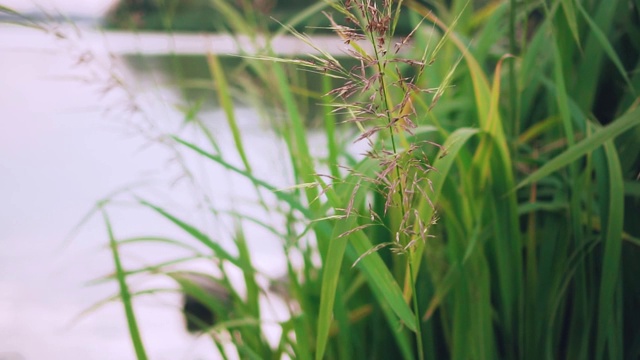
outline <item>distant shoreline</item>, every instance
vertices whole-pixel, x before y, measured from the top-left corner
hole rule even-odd
[[[210,33],[142,31],[137,32],[96,28],[91,26],[79,25],[82,42],[91,50],[95,52],[105,51],[110,54],[123,55],[141,55],[150,56],[171,54],[176,55],[203,55],[214,53],[222,56],[227,55],[253,55],[266,45],[266,36],[258,36],[255,45],[248,36],[233,36],[226,34]],[[293,56],[318,55],[319,51],[315,49],[293,35],[282,35],[274,38],[271,44],[272,55],[285,56]],[[31,42],[31,37],[50,36],[44,33],[30,29],[13,27],[13,31],[3,31],[7,24],[0,24],[0,43],[5,47],[20,47]],[[345,56],[350,47],[337,36],[328,34],[320,34],[310,36],[316,47],[334,56]],[[362,42],[361,46],[367,49],[369,44]],[[52,43],[51,47],[55,49],[60,47]],[[393,42],[399,42],[401,38],[396,38]],[[64,34],[66,29],[61,29]]]
[[[28,24],[29,22],[44,23],[62,23],[67,22],[97,25],[101,25],[104,23],[104,19],[100,17],[77,15],[72,15],[64,16],[59,14],[55,15],[51,15],[40,12],[30,12],[26,13],[20,13],[20,16],[5,14],[7,13],[0,13],[0,23]]]

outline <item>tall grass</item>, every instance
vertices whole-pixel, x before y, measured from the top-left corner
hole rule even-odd
[[[271,223],[238,214],[238,228],[251,221],[280,236],[286,257],[289,318],[279,323],[282,332],[276,347],[268,343],[262,329],[261,289],[243,231],[237,230],[234,253],[220,246],[210,235],[147,198],[138,203],[172,223],[209,250],[231,299],[226,310],[214,301],[206,303],[220,316],[217,324],[202,330],[212,338],[224,358],[263,358],[470,359],[633,359],[640,356],[640,284],[635,277],[640,263],[640,191],[637,180],[640,169],[640,145],[638,3],[625,1],[430,1],[429,5],[413,0],[379,2],[357,0],[316,4],[282,27],[307,40],[292,27],[322,9],[347,17],[351,28],[333,23],[334,30],[350,45],[350,55],[359,65],[352,67],[326,53],[309,59],[276,58],[269,50],[241,58],[251,76],[229,79],[214,55],[208,59],[219,102],[231,127],[240,166],[215,150],[215,141],[208,132],[209,144],[176,134],[170,139],[185,151],[199,154],[208,164],[250,180],[261,199],[272,198],[278,203]],[[253,96],[252,104],[267,115],[287,146],[294,187],[284,190],[255,175],[236,121],[232,96],[238,89]],[[150,238],[117,242],[107,221],[122,298],[138,358],[145,358],[131,303],[138,294],[127,289],[127,278],[158,273],[175,277],[171,262],[133,272],[123,268],[117,249],[142,240],[184,246],[171,240]],[[308,137],[308,99],[325,105],[321,113],[329,151],[323,159],[312,157]],[[253,17],[222,0],[212,0],[234,34],[256,38],[260,32]],[[292,71],[290,64],[321,74],[324,97],[304,90],[306,72]],[[393,37],[400,12],[407,13],[415,30],[406,38]],[[230,282],[229,267],[242,270],[246,294],[241,296]],[[349,151],[351,141],[368,143],[367,155],[361,158]],[[236,354],[230,353],[224,342],[234,342]],[[197,289],[183,287],[197,297]],[[292,258],[303,258],[299,267]]]

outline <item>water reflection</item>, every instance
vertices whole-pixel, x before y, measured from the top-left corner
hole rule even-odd
[[[179,92],[182,99],[189,108],[209,110],[219,107],[218,98],[210,69],[210,65],[206,55],[184,55],[174,54],[156,55],[134,54],[122,56],[126,64],[137,74],[146,78],[161,79],[165,84]],[[244,58],[237,56],[218,56],[237,106],[252,107],[251,95],[263,105],[277,104],[279,97],[251,66]],[[307,125],[311,128],[321,124],[322,97],[324,93],[322,86],[323,74],[309,71],[300,71],[300,68],[292,64],[283,64],[293,90],[296,91],[296,99]],[[346,69],[356,66],[356,61],[350,58],[338,58]],[[298,55],[297,59],[310,60],[305,55]]]

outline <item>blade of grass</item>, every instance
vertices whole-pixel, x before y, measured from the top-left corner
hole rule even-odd
[[[392,308],[385,298],[385,291],[397,292],[402,296],[399,286],[392,287],[388,286],[371,286],[371,289],[382,311],[387,324],[385,325],[391,332],[394,337],[399,348],[402,356],[405,360],[411,360],[416,358],[414,354],[413,346],[411,343],[411,337],[407,330],[403,331],[404,327],[402,322],[397,315],[397,311]],[[380,264],[382,261],[377,253],[372,253],[358,263],[357,267],[362,268],[365,273],[365,278],[367,282],[375,285],[378,280],[372,272],[367,270],[369,265],[367,258],[372,257],[376,257],[381,260],[373,265]],[[346,253],[347,257],[352,261],[359,258],[363,253],[356,251],[354,246],[348,244]],[[372,244],[366,244],[361,248],[366,248],[370,251]],[[390,279],[391,273],[387,271],[388,275],[382,277]],[[383,334],[389,334],[384,329],[380,329]],[[411,309],[404,302],[406,309]],[[383,341],[388,342],[387,337]]]
[[[185,243],[182,241],[164,237],[150,237],[136,237],[124,239],[119,241],[119,245],[132,244],[144,243],[163,244],[172,245],[181,248],[192,251],[194,253],[198,254],[200,253],[197,248]]]
[[[185,231],[213,251],[217,257],[226,260],[242,269],[242,267],[238,259],[230,254],[219,245],[206,235],[193,226],[178,218],[172,215],[165,210],[140,198],[140,204],[150,208],[170,221]]]
[[[577,21],[576,14],[573,4],[574,4],[574,0],[561,0],[562,8],[567,22],[570,30],[577,45],[580,46],[580,38],[579,34]],[[576,1],[576,6],[580,7],[579,2],[580,1]]]
[[[140,334],[133,307],[131,294],[126,281],[126,273],[122,266],[118,249],[118,245],[113,233],[112,227],[108,216],[105,209],[101,209],[103,217],[107,230],[113,258],[116,269],[116,275],[120,291],[120,295],[126,316],[130,337],[138,360],[146,360],[147,358],[146,352]]]
[[[474,136],[480,133],[480,129],[468,128],[460,128],[447,137],[446,140],[436,155],[433,164],[434,171],[430,173],[429,194],[428,198],[421,198],[416,208],[423,219],[431,219],[436,213],[437,204],[443,199],[443,187],[451,172],[453,164],[457,162],[459,169],[464,170],[466,166],[461,162],[461,156],[465,147],[469,145],[469,140]],[[425,243],[419,242],[416,248],[416,253],[414,256],[414,261],[418,261],[415,265],[416,269],[420,267],[420,262]],[[419,228],[415,226],[414,231],[419,232]]]
[[[199,255],[194,255],[196,256],[191,256],[174,259],[162,262],[152,265],[139,268],[132,270],[128,270],[123,274],[127,277],[134,275],[145,273],[158,273],[162,272],[163,268],[173,265],[193,261],[191,260],[206,258],[205,256]],[[86,285],[90,286],[104,283],[112,280],[117,278],[117,273],[105,276],[89,281]],[[119,245],[123,244],[120,241]]]
[[[611,124],[596,130],[593,134],[577,143],[573,147],[569,148],[551,160],[546,163],[536,171],[525,178],[515,187],[518,189],[538,181],[561,168],[565,167],[577,159],[602,145],[607,141],[612,139],[633,127],[640,125],[640,107],[630,111],[616,120]]]
[[[568,148],[574,147],[575,141],[574,127],[570,110],[570,103],[565,74],[570,72],[566,59],[571,58],[573,49],[566,46],[567,41],[563,41],[562,31],[550,24],[552,30],[553,76],[555,88],[554,98],[559,112]],[[577,270],[573,285],[576,298],[573,307],[574,314],[569,322],[568,348],[571,349],[567,356],[581,358],[587,356],[588,346],[584,333],[588,331],[590,324],[588,317],[590,303],[587,291],[587,276],[588,268],[587,264],[581,264]],[[578,164],[572,161],[568,166],[569,186],[572,190],[569,195],[570,222],[572,237],[579,243],[585,240],[584,229],[579,215],[582,211],[580,199],[585,190],[579,178]],[[527,290],[532,294],[538,287],[533,283]],[[528,254],[535,254],[534,248],[530,244]],[[585,117],[579,117],[574,120],[585,121]],[[577,123],[578,128],[584,128],[583,124]]]
[[[340,235],[354,228],[356,224],[356,217],[351,217],[337,223],[334,229],[329,246],[323,273],[321,290],[320,305],[320,309],[318,315],[318,322],[315,360],[323,360],[326,348],[328,342],[330,329],[333,318],[333,311],[341,268],[345,252],[350,235],[339,239]]]
[[[326,95],[322,97],[323,104],[324,126],[327,139],[328,157],[327,161],[330,168],[331,176],[338,180],[341,176],[338,167],[338,157],[339,151],[336,139],[336,124],[337,120],[335,115],[331,108],[330,109],[331,99]],[[322,83],[324,94],[327,94],[333,89],[331,77],[323,77]]]
[[[285,26],[281,28],[274,32],[273,37],[281,36],[282,35],[289,31],[289,29],[294,27],[304,22],[308,18],[321,12],[329,6],[338,0],[324,0],[326,1],[317,2],[303,10],[299,12],[293,17],[286,22]]]
[[[633,85],[621,60],[605,34],[595,22],[584,8],[580,1],[576,1],[576,6],[588,24],[592,34],[593,34],[602,47],[605,53],[613,63],[634,95],[636,91]]]
[[[606,167],[600,167],[598,173],[600,198],[603,199],[600,205],[602,219],[606,221],[603,224],[603,242],[604,248],[599,298],[597,337],[595,359],[622,358],[621,347],[617,344],[612,343],[612,334],[620,335],[622,324],[617,322],[621,308],[615,304],[620,278],[619,274],[621,267],[622,234],[624,217],[624,200],[622,172],[618,156],[612,141],[607,141],[604,145]],[[605,355],[605,343],[609,352]]]
[[[332,235],[325,261],[321,292],[320,312],[318,319],[318,325],[316,359],[322,359],[327,344],[332,318],[333,305],[342,262],[346,250],[350,248],[349,259],[355,262],[362,254],[369,253],[373,246],[361,229],[353,232],[357,225],[357,218],[352,216],[344,220],[337,222]],[[377,252],[373,252],[362,259],[358,265],[364,273],[373,291],[381,296],[384,301],[379,301],[381,306],[388,306],[412,332],[416,330],[416,318],[402,296],[402,292]],[[329,200],[333,207],[338,209],[342,207],[340,199],[352,197],[362,199],[366,193],[366,185],[361,185],[357,190],[356,194],[351,195],[357,183],[355,176],[371,176],[370,172],[377,168],[377,162],[366,159],[360,165],[343,183],[337,185],[343,197],[333,194],[336,190],[330,187],[327,191]],[[340,234],[347,239],[339,238]],[[360,199],[353,202],[360,203]]]
[[[84,317],[93,313],[108,304],[117,301],[121,301],[121,296],[120,292],[115,294],[96,302],[87,308],[83,310],[77,315],[67,324],[70,329]],[[136,298],[145,295],[151,295],[163,293],[179,293],[179,290],[175,289],[165,288],[152,288],[131,292],[130,294],[132,298]]]
[[[590,112],[597,92],[597,84],[601,76],[603,68],[602,64],[605,54],[602,50],[598,34],[592,32],[587,34],[588,35],[585,41],[584,52],[582,59],[577,65],[577,74],[591,74],[588,76],[582,76],[578,77],[574,88],[573,97],[583,111],[587,113]],[[616,9],[622,2],[616,1],[612,2],[600,1],[592,4],[591,12],[594,16],[593,20],[599,30],[599,33],[607,34],[611,31],[615,17]]]
[[[433,190],[430,200],[434,204],[438,204],[442,194],[442,189],[454,163],[457,160],[459,151],[464,147],[473,136],[479,133],[479,129],[465,128],[457,130],[449,136],[443,146],[443,150],[439,152],[433,167],[438,170],[431,174],[431,186]],[[434,215],[435,209],[429,203],[428,199],[422,199],[417,208],[421,218],[426,219],[431,219]],[[423,242],[418,242],[414,253],[412,259],[415,268],[420,268],[424,250],[426,244]],[[420,231],[417,227],[413,231]]]
[[[252,263],[250,250],[243,232],[241,226],[237,227],[235,240],[239,253],[239,259],[246,289],[246,305],[250,316],[257,319],[261,318],[259,299],[261,290],[256,281],[256,271]],[[270,349],[266,348],[264,343],[261,339],[261,329],[258,327],[246,335],[244,340],[248,344],[252,344],[254,349],[257,350],[266,357],[270,353]],[[250,339],[247,338],[249,334]]]
[[[314,163],[309,150],[307,137],[303,120],[283,69],[280,63],[273,63],[273,69],[284,104],[291,126],[291,135],[288,142],[293,164],[297,164],[297,168],[299,172],[300,180],[304,183],[309,183],[317,181],[314,168]],[[309,208],[312,213],[316,213],[319,209],[320,203],[316,200],[318,196],[318,191],[315,187],[305,189],[306,196],[309,203]]]
[[[232,134],[237,152],[240,156],[247,172],[251,173],[252,172],[250,164],[247,157],[238,125],[236,120],[233,102],[230,95],[230,91],[224,71],[216,55],[212,53],[207,53],[207,61],[212,75],[215,82],[218,98],[222,108],[226,115],[227,121]]]
[[[254,183],[254,184],[267,190],[274,194],[279,199],[287,203],[294,209],[298,210],[309,219],[313,219],[309,210],[303,205],[291,193],[280,191],[274,186],[265,181],[257,178],[251,174],[239,168],[238,168],[224,160],[221,156],[210,154],[195,144],[189,142],[178,137],[174,136],[173,139],[177,142],[193,150],[199,154],[221,165],[225,168],[229,170],[245,177]]]

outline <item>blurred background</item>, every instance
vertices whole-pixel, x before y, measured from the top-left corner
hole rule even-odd
[[[236,45],[229,38],[216,41],[201,35],[140,34],[134,31],[103,32],[106,14],[117,5],[114,1],[42,1],[6,0],[0,4],[19,12],[27,18],[4,14],[0,32],[0,235],[0,359],[130,359],[134,356],[121,303],[116,301],[93,307],[118,293],[115,282],[91,283],[114,272],[104,221],[94,210],[97,202],[120,192],[163,199],[158,203],[182,210],[185,217],[219,235],[220,243],[230,240],[231,225],[191,211],[200,206],[194,199],[210,198],[218,209],[252,210],[255,201],[247,192],[247,181],[205,171],[193,175],[200,185],[185,177],[184,168],[189,161],[198,170],[198,159],[180,155],[161,143],[162,135],[185,127],[188,110],[197,105],[199,119],[215,132],[220,148],[233,147],[232,137],[221,111],[211,104],[211,90],[185,90],[179,83],[209,74],[204,53],[215,48],[226,54]],[[138,312],[150,359],[216,359],[212,342],[187,335],[179,309],[180,296],[172,293],[141,300]],[[274,134],[260,124],[256,113],[247,107],[237,107],[238,121],[257,165],[256,171],[269,174],[269,179],[282,182],[288,170],[277,160],[282,153]],[[117,238],[154,234],[178,238],[183,235],[173,225],[115,196],[111,219]],[[255,262],[266,273],[279,277],[286,269],[272,235],[245,227],[255,250]],[[132,268],[154,264],[175,256],[174,250],[142,245],[124,255]],[[137,286],[173,287],[171,280]],[[194,260],[189,265],[204,272],[212,270]]]

